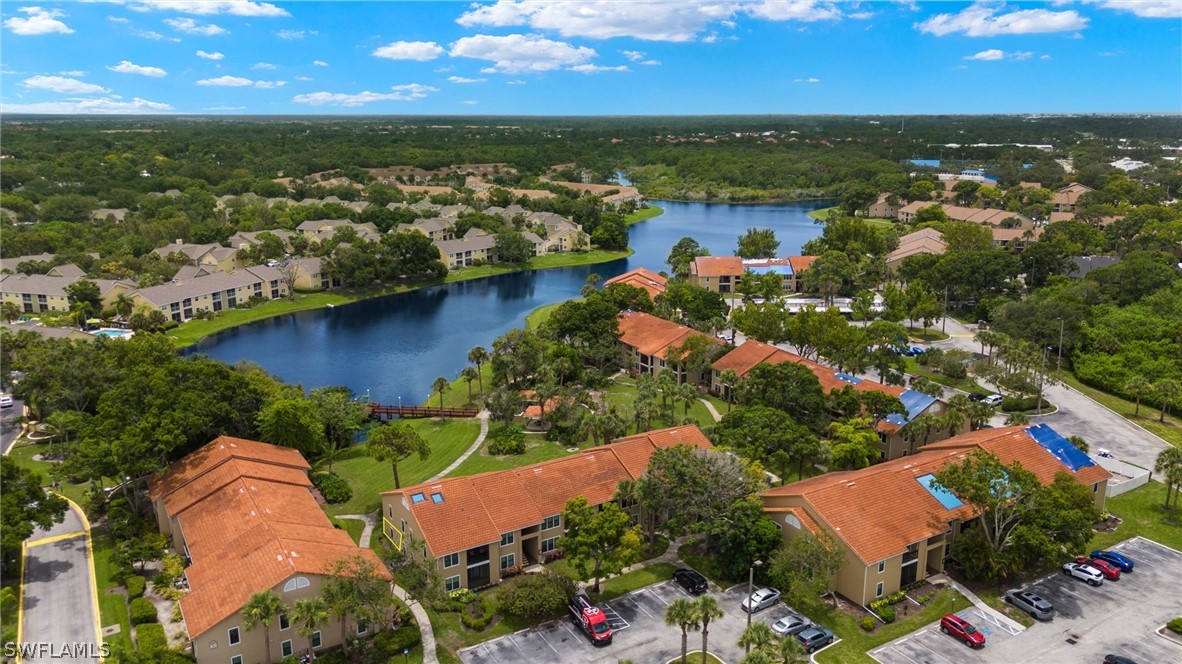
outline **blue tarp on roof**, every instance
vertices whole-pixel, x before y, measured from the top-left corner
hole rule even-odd
[[[898,426],[903,426],[912,419],[920,414],[935,402],[936,398],[926,394],[912,390],[905,390],[899,397],[907,413],[905,416],[896,414],[889,415],[885,419],[889,422]]]
[[[1096,465],[1092,459],[1055,431],[1048,424],[1039,424],[1024,429],[1033,440],[1049,451],[1065,466],[1073,471],[1077,471],[1081,468]]]
[[[840,380],[847,382],[851,384],[856,385],[863,381],[861,379],[855,376],[838,372],[834,372],[834,376]]]
[[[961,174],[966,175],[979,175],[983,176],[985,174],[983,170],[977,169],[966,169],[961,171]]]
[[[935,476],[929,473],[916,478],[919,483],[943,506],[948,510],[952,510],[957,508],[963,506],[963,502],[954,494],[946,489],[934,486]]]
[[[793,275],[793,271],[791,266],[787,264],[775,264],[771,265],[760,265],[754,266],[744,265],[745,271],[750,271],[759,275],[771,273],[783,275]]]
[[[942,162],[938,159],[911,159],[910,162],[917,166],[939,168]]]

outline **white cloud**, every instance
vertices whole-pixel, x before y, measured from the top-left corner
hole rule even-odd
[[[340,93],[320,92],[298,95],[293,98],[293,102],[317,106],[324,105],[332,105],[350,107],[360,106],[369,103],[384,101],[412,101],[426,97],[431,92],[438,92],[437,88],[415,83],[403,85],[393,86],[390,93],[383,93],[367,91],[352,94]]]
[[[373,56],[386,59],[424,61],[433,60],[444,53],[444,49],[436,42],[410,41],[396,41],[376,49],[372,52]]]
[[[587,74],[591,74],[609,72],[625,72],[630,71],[626,65],[610,66],[604,66],[592,64],[583,64],[570,67],[568,71],[572,71]]]
[[[636,51],[632,51],[626,50],[621,52],[627,59],[634,62],[642,60],[646,54],[644,52]]]
[[[494,62],[493,72],[513,73],[549,71],[585,63],[597,56],[596,50],[586,47],[577,47],[568,43],[550,40],[537,35],[510,34],[505,36],[479,35],[464,37],[452,43],[450,53],[451,57],[466,57]]]
[[[465,101],[460,102],[465,105],[477,105],[479,101],[471,100],[463,100]]]
[[[138,114],[168,111],[172,110],[172,106],[166,103],[154,102],[136,97],[131,102],[123,101],[117,97],[104,97],[100,98],[89,98],[72,99],[26,104],[3,104],[2,111],[6,113],[65,114],[124,114],[133,113]]]
[[[1009,56],[1011,59],[1019,61],[1027,60],[1033,57],[1034,53],[1030,51],[1020,51],[1018,52],[1012,52]]]
[[[26,36],[51,34],[53,33],[70,34],[75,31],[58,19],[67,15],[64,11],[56,9],[47,9],[37,6],[19,7],[17,10],[28,15],[28,17],[15,16],[5,20],[4,24],[13,34]]]
[[[321,67],[325,67],[329,66],[328,63],[322,60],[315,60],[311,63],[315,66]]]
[[[140,37],[147,39],[158,41],[165,40],[163,41],[178,42],[182,41],[178,38],[168,37],[160,33],[153,31],[144,31],[135,34]]]
[[[107,19],[112,22],[125,24],[130,22],[129,19],[122,17],[108,16]]]
[[[77,78],[81,77],[86,76],[87,72],[80,70],[68,70],[59,72],[58,75],[63,76]]]
[[[224,58],[223,54],[219,52],[207,52],[203,50],[196,51],[196,55],[201,58],[215,61],[220,60]]]
[[[1121,49],[1115,49],[1117,50],[1105,51],[1101,51],[1096,54],[1102,57],[1118,57],[1124,55],[1124,51]]]
[[[820,83],[821,79],[813,77],[807,78],[798,78],[793,80],[794,83],[804,83],[813,84]]]
[[[1040,55],[1040,60],[1051,60],[1053,56],[1045,54],[1041,56]]]
[[[228,34],[227,30],[215,24],[200,25],[194,19],[188,18],[170,18],[163,20],[165,24],[182,33],[196,35],[211,36],[223,34]]]
[[[1132,13],[1138,17],[1147,18],[1182,18],[1182,4],[1176,0],[1085,0],[1085,2],[1094,3],[1103,8]]]
[[[205,86],[238,87],[244,87],[253,85],[254,81],[246,78],[227,75],[215,78],[205,79],[197,81],[196,85]]]
[[[842,15],[839,9],[831,2],[812,0],[764,0],[758,3],[746,6],[745,11],[755,17],[776,21],[801,21],[808,22],[839,19]]]
[[[167,75],[166,70],[158,67],[137,65],[127,60],[123,60],[118,65],[105,67],[109,70],[117,73],[136,74],[151,77],[163,77]]]
[[[511,85],[524,85],[527,83],[523,80],[517,79],[513,80],[509,80],[506,84]]]
[[[251,66],[251,70],[272,70],[277,69],[277,66],[271,63],[265,62],[258,62]]]
[[[483,83],[488,80],[484,78],[468,78],[454,75],[448,77],[447,81],[458,84],[466,84]]]
[[[318,31],[294,30],[285,29],[277,32],[275,36],[285,40],[298,40],[302,39],[306,36],[310,35],[314,36],[318,35]]]
[[[210,15],[225,14],[237,16],[256,17],[289,17],[290,13],[275,5],[263,2],[254,2],[247,0],[140,0],[129,7],[135,11],[163,10],[195,15]]]
[[[649,59],[651,60],[646,60],[639,62],[640,65],[649,66],[658,66],[662,64],[661,60]]]
[[[610,0],[571,0],[564,2],[548,2],[544,0],[499,0],[494,4],[475,7],[456,20],[465,27],[486,26],[498,27],[525,26],[538,30],[555,31],[565,37],[587,37],[601,39],[627,36],[643,40],[682,42],[692,40],[713,22],[728,19],[742,6],[736,2],[701,3],[679,2],[617,2]]]
[[[295,80],[300,81],[310,81],[314,80],[310,77],[304,76],[297,76],[296,75]]]
[[[970,56],[965,56],[965,60],[988,61],[1002,60],[1005,56],[1004,50],[996,49],[987,49]]]
[[[258,88],[269,89],[277,88],[286,85],[286,81],[268,81],[258,80],[254,82],[254,87]]]
[[[1081,16],[1073,10],[1055,12],[1045,9],[1028,9],[999,14],[1004,8],[1004,4],[989,4],[977,2],[956,14],[938,14],[914,25],[917,30],[939,36],[961,33],[969,37],[983,37],[1016,34],[1048,33],[1079,30],[1087,27],[1089,19]]]
[[[110,92],[101,86],[71,78],[59,76],[43,76],[39,75],[26,79],[23,83],[24,87],[31,89],[47,90],[58,93],[79,94],[104,93]]]

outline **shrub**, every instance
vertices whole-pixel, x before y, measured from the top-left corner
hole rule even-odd
[[[502,580],[515,576],[521,573],[524,568],[524,564],[519,564],[501,569],[501,576]]]
[[[876,622],[872,616],[865,616],[859,623],[861,628],[865,631],[869,632],[873,630]]]
[[[459,588],[448,593],[448,598],[450,601],[454,601],[466,604],[477,600],[478,596],[475,592],[467,588]]]
[[[564,557],[565,550],[561,548],[544,553],[543,558],[543,563],[549,563],[560,559]]]
[[[889,624],[894,622],[896,618],[896,610],[892,607],[888,606],[883,608],[878,612],[879,615],[885,623]]]
[[[146,581],[143,576],[135,575],[126,577],[125,586],[127,590],[129,599],[134,599],[142,597],[144,593],[146,585]]]
[[[138,652],[150,661],[156,661],[168,647],[164,626],[154,623],[138,625],[135,630],[136,639]]]
[[[347,481],[335,474],[326,472],[314,475],[312,479],[313,483],[323,496],[328,504],[333,504],[346,502],[352,498],[353,492]]]
[[[171,586],[172,582],[182,576],[184,569],[184,560],[180,555],[173,553],[166,553],[163,558],[161,571],[153,580],[153,587],[159,591],[162,587]]]
[[[381,632],[374,637],[373,643],[376,650],[388,657],[401,655],[404,648],[413,648],[421,642],[421,635],[417,625],[407,625],[391,631]]]
[[[1167,628],[1176,633],[1182,634],[1182,616],[1171,620],[1167,624]]]
[[[1011,397],[1005,397],[1002,402],[1001,406],[1001,410],[1005,412],[1022,412],[1035,410],[1038,405],[1038,396],[1035,396],[1021,398]],[[1047,405],[1044,398],[1044,406]]]
[[[129,607],[130,617],[132,625],[140,625],[146,623],[153,623],[157,622],[157,612],[155,606],[147,599],[141,597],[131,601]]]
[[[183,617],[179,601],[174,606],[170,616],[170,622],[177,623],[182,621]]]
[[[927,593],[918,598],[918,603],[926,605],[933,597],[935,593]]]
[[[472,602],[466,605],[464,609],[460,613],[461,621],[466,628],[475,631],[481,631],[487,627],[495,616],[494,605],[490,599],[486,599],[478,602]]]
[[[497,432],[488,446],[488,453],[495,456],[524,454],[526,448],[524,432],[520,426],[514,425],[509,425]]]
[[[575,591],[574,581],[562,575],[547,571],[537,574],[533,574],[514,579],[504,584],[498,594],[498,601],[500,608],[504,613],[520,618],[533,620],[548,617],[562,610],[568,599]]]

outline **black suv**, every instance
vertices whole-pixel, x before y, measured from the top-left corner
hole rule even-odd
[[[706,592],[708,585],[707,579],[703,575],[692,569],[683,568],[675,571],[673,575],[674,581],[684,588],[687,592],[693,595],[697,595]]]

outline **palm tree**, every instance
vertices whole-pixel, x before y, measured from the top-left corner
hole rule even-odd
[[[1180,390],[1178,383],[1171,379],[1166,378],[1158,381],[1153,385],[1153,390],[1161,399],[1161,412],[1158,421],[1164,423],[1164,418],[1168,410],[1170,403],[1178,394]]]
[[[1182,449],[1171,446],[1161,451],[1157,457],[1155,462],[1154,471],[1160,474],[1166,479],[1167,489],[1165,505],[1168,509],[1170,503],[1171,488],[1177,491],[1176,485],[1179,481],[1170,482],[1170,478],[1172,474],[1176,476],[1182,469]]]
[[[1006,417],[1005,426],[1024,426],[1029,423],[1029,419],[1025,413],[1011,413]]]
[[[765,652],[757,649],[756,651],[746,654],[740,662],[740,664],[775,664],[775,662],[770,655]]]
[[[808,655],[798,640],[793,636],[786,636],[779,640],[776,654],[781,664],[804,664],[810,661]]]
[[[666,625],[680,627],[682,634],[682,652],[680,661],[684,664],[687,660],[688,646],[688,631],[696,631],[700,626],[696,602],[685,598],[678,598],[668,605],[664,618]]]
[[[482,369],[482,365],[489,360],[489,352],[480,345],[469,350],[467,358],[469,362],[475,364],[479,375],[479,385],[480,391],[483,395]]]
[[[718,603],[717,599],[708,595],[702,595],[696,602],[696,611],[697,617],[701,625],[702,635],[702,664],[707,664],[709,655],[708,652],[708,625],[714,619],[723,617],[724,613]]]
[[[692,385],[686,383],[677,387],[674,393],[676,397],[684,403],[684,415],[687,420],[689,417],[689,411],[692,403],[698,399],[698,390]],[[673,423],[671,417],[671,425]]]
[[[969,411],[968,415],[970,419],[970,430],[976,430],[982,428],[991,419],[995,412],[993,407],[978,401],[973,403]]]
[[[953,437],[957,435],[965,425],[965,415],[957,410],[951,409],[939,418],[943,429],[947,431],[949,437]]]
[[[449,381],[443,377],[437,377],[432,384],[432,390],[439,394],[439,406],[441,410],[443,407],[443,395],[449,389],[450,385]]]
[[[4,302],[0,307],[0,319],[2,319],[6,322],[11,322],[20,317],[22,313],[20,307],[13,302]]]
[[[728,414],[733,404],[734,400],[735,389],[741,378],[737,372],[732,369],[727,369],[721,373],[720,378],[721,382],[727,389],[727,394]]]
[[[738,640],[737,644],[745,649],[745,652],[749,652],[753,649],[757,651],[764,651],[776,644],[778,637],[768,624],[761,621],[757,621],[747,626]]]
[[[272,662],[270,647],[269,628],[276,619],[286,608],[279,596],[272,590],[255,592],[243,606],[241,615],[243,629],[250,631],[259,626],[263,627],[264,635],[265,659],[268,663]]]
[[[601,279],[600,275],[596,273],[590,273],[587,277],[584,284],[580,290],[580,294],[584,297],[588,297],[596,292]]]
[[[113,301],[113,309],[120,320],[126,321],[134,310],[135,302],[127,292],[118,293]]]
[[[308,639],[308,655],[310,659],[313,655],[313,648],[312,637],[319,626],[327,622],[329,615],[329,609],[326,600],[318,595],[310,598],[296,600],[293,605],[290,618],[297,626],[298,633]]]
[[[1135,397],[1135,408],[1134,417],[1138,416],[1141,398],[1153,392],[1153,385],[1143,376],[1138,374],[1134,376],[1128,381],[1124,387],[1125,391]]]
[[[479,378],[479,373],[474,367],[465,367],[461,372],[461,378],[466,382],[468,390],[468,402],[472,403],[472,390],[471,383]]]

